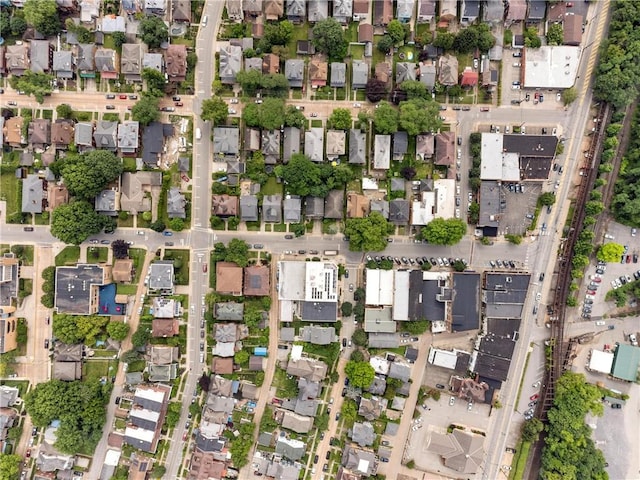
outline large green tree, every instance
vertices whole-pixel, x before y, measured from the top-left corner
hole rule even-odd
[[[235,238],[230,240],[226,248],[225,261],[233,262],[242,267],[248,266],[248,261],[249,245],[245,241],[240,239]]]
[[[417,99],[406,101],[400,104],[399,124],[401,129],[407,131],[408,135],[414,136],[429,131],[434,132],[440,129],[442,122],[439,117],[439,105],[435,102],[431,100]]]
[[[45,73],[36,73],[30,70],[26,70],[22,76],[12,76],[9,81],[12,88],[16,90],[25,92],[28,95],[33,95],[38,103],[43,103],[44,97],[50,94],[53,89],[52,84],[53,76]]]
[[[349,248],[353,251],[380,251],[386,248],[388,235],[394,232],[395,226],[389,222],[378,212],[372,212],[368,217],[348,219],[346,222],[345,233],[349,238]]]
[[[210,121],[215,126],[223,124],[226,122],[229,113],[227,103],[221,98],[216,96],[210,99],[206,99],[202,101],[200,117],[206,121]]]
[[[621,257],[624,253],[624,246],[614,242],[610,242],[603,245],[598,249],[597,256],[598,260],[600,260],[609,263],[619,262]]]
[[[370,78],[367,82],[365,89],[366,98],[371,102],[374,103],[378,102],[383,99],[387,96],[387,84],[375,78]]]
[[[75,201],[70,204],[60,205],[53,211],[51,225],[51,234],[67,244],[73,244],[77,245],[83,242],[91,235],[99,233],[104,227],[107,221],[107,217],[97,214],[94,210],[91,204],[86,201]]]
[[[109,317],[105,316],[91,315],[93,316],[73,315],[60,314],[53,317],[53,332],[55,336],[63,342],[68,344],[85,343],[91,346],[95,343],[96,338],[104,331],[103,329],[109,325]],[[123,325],[127,325],[120,322],[114,322]]]
[[[547,31],[547,45],[563,45],[563,37],[564,37],[562,24],[558,23],[551,23]]]
[[[466,224],[460,219],[452,218],[448,219],[436,218],[423,227],[420,235],[422,239],[432,244],[439,245],[453,245],[459,242],[464,236],[466,232]]]
[[[431,93],[427,89],[425,84],[418,80],[406,80],[399,86],[407,95],[407,99],[411,100],[416,98],[425,99],[431,98]]]
[[[284,123],[285,115],[284,100],[277,98],[265,98],[261,104],[251,103],[244,107],[242,116],[247,126],[256,127],[260,127],[269,130],[279,129]]]
[[[122,161],[111,152],[106,150],[94,150],[69,160],[64,163],[61,170],[66,185],[70,194],[79,199],[90,200],[97,195],[111,182],[119,177],[123,171],[123,166]]]
[[[371,365],[367,362],[360,362],[348,361],[345,367],[345,373],[354,388],[367,388],[372,384],[375,375],[375,371]]]
[[[285,115],[284,122],[285,126],[296,127],[300,129],[304,129],[306,125],[306,118],[303,113],[294,106],[288,106],[286,110]]]
[[[265,25],[264,30],[263,39],[271,45],[287,45],[293,36],[294,28],[292,21],[285,20],[275,23],[270,22]]]
[[[46,36],[51,36],[57,34],[61,29],[61,25],[57,9],[57,4],[55,0],[26,0],[23,9],[25,19],[28,24],[33,26],[37,31]]]
[[[335,59],[342,62],[347,52],[347,43],[344,36],[344,32],[341,25],[334,18],[331,17],[316,23],[313,29],[313,44],[318,52],[327,54],[330,59]]]
[[[106,325],[106,330],[109,336],[116,341],[120,341],[124,340],[127,336],[130,330],[130,326],[129,324],[117,321],[111,321]]]
[[[405,32],[403,24],[397,19],[392,19],[388,24],[386,29],[387,33],[395,45],[399,44],[403,41],[405,36]]]
[[[141,125],[145,126],[159,119],[160,115],[159,98],[153,95],[144,95],[132,106],[132,119],[139,122]]]
[[[344,188],[345,184],[353,179],[353,172],[348,166],[344,165],[319,164],[312,161],[306,156],[302,154],[294,154],[288,163],[284,165],[276,167],[276,172],[279,177],[283,179],[288,191],[292,194],[303,196],[309,196],[326,197],[330,190],[338,188]]]
[[[162,43],[168,40],[168,27],[162,19],[153,15],[148,16],[144,16],[139,25],[139,32],[143,42],[147,44],[151,49],[159,48]]]
[[[20,469],[22,461],[22,457],[18,455],[12,454],[0,453],[0,480],[18,480],[20,476]]]
[[[146,82],[147,88],[147,92],[153,95],[158,96],[163,96],[165,88],[167,82],[165,77],[163,73],[159,71],[154,68],[144,68],[142,72],[142,79]]]
[[[390,134],[395,133],[398,129],[398,120],[399,122],[398,111],[389,102],[381,102],[374,112],[374,126],[377,133],[382,134]]]
[[[337,108],[333,110],[333,111],[328,120],[328,127],[334,129],[343,130],[347,130],[352,128],[352,122],[351,111],[346,108]]]

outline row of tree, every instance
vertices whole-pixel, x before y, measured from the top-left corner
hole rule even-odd
[[[640,227],[640,109],[635,110],[632,122],[630,138],[628,147],[623,160],[624,168],[621,168],[618,178],[615,185],[614,195],[612,199],[611,208],[617,221],[630,226],[636,227]],[[605,149],[603,153],[603,158],[605,154],[609,149]],[[613,154],[608,155],[612,158]]]
[[[433,45],[447,51],[453,50],[460,53],[469,53],[478,50],[482,52],[486,52],[495,45],[495,40],[487,24],[482,23],[473,25],[461,30],[457,35],[450,32],[440,30],[433,41]]]
[[[399,110],[387,102],[381,102],[375,110],[373,122],[376,132],[380,134],[391,134],[396,132],[400,129],[404,130],[410,135],[414,136],[421,133],[438,131],[442,125],[442,121],[439,116],[439,105],[431,99],[417,98],[414,98],[400,103]]]
[[[71,344],[85,343],[90,346],[94,345],[96,340],[105,333],[111,338],[117,341],[121,341],[125,339],[130,329],[129,324],[116,321],[110,321],[108,316],[93,315],[89,316],[59,314],[54,316],[53,321],[53,332],[54,336],[64,343]]]

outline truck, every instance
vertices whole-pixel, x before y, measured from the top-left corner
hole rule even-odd
[[[336,256],[338,254],[338,250],[325,250],[324,253],[325,256]]]
[[[201,130],[200,128],[196,128],[196,140],[200,140],[202,136]]]

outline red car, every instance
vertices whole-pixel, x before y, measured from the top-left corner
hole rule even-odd
[[[593,282],[597,283],[601,283],[602,281],[602,279],[598,277],[595,277],[591,279]]]
[[[28,449],[26,452],[26,458],[30,458],[31,454],[31,449]]]
[[[535,394],[530,397],[531,402],[532,401],[534,401],[538,399],[539,398],[539,394]]]
[[[179,101],[180,102],[175,102],[175,106],[182,107],[184,105],[183,102]]]
[[[125,100],[129,97],[125,94],[120,94],[118,98],[121,99]]]
[[[186,430],[183,435],[182,440],[185,441],[187,440],[188,433]]]
[[[204,263],[202,268],[204,273],[206,273],[208,269],[207,263]]]
[[[592,290],[587,290],[587,294],[592,295],[596,295],[597,293],[596,291]]]

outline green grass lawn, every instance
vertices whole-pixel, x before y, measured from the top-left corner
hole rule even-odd
[[[32,266],[34,261],[34,245],[15,245],[11,247],[11,251],[20,259],[23,265],[28,266]]]
[[[49,225],[49,223],[50,217],[49,212],[43,212],[43,214],[35,214],[34,217],[34,223],[37,225]]]
[[[91,379],[95,379],[110,375],[109,374],[109,361],[105,360],[87,360],[83,365],[83,378],[86,380]]]
[[[350,23],[346,31],[345,32],[345,38],[349,44],[350,43],[357,42],[358,40],[358,24],[354,22]]]
[[[312,120],[311,123],[311,127],[318,127],[322,128],[323,127],[322,120]]]
[[[141,276],[143,272],[141,270],[143,266],[146,253],[146,250],[138,248],[129,248],[129,258],[133,259],[134,263],[135,276],[134,283],[139,283]]]
[[[297,42],[300,40],[307,40],[309,33],[309,24],[305,22],[304,24],[298,25],[294,28],[293,35],[287,46],[288,52],[288,58],[293,59],[297,57],[296,50],[297,52]]]
[[[350,45],[349,50],[350,48],[350,53],[352,58],[357,60],[359,59],[363,59],[364,57],[364,46],[362,45]]]
[[[521,442],[516,449],[517,453],[513,460],[515,464],[515,468],[512,468],[509,480],[519,480],[523,478],[524,471],[526,466],[527,460],[531,446],[531,442]]]
[[[282,195],[283,191],[283,185],[276,180],[275,176],[270,176],[265,184],[261,189],[261,193],[265,195],[271,195],[278,194]]]
[[[117,284],[117,294],[134,295],[136,294],[137,290],[137,285],[129,284]]]
[[[87,254],[87,261],[102,263],[106,263],[108,259],[108,247],[100,247],[92,246],[88,247]]]
[[[13,172],[3,173],[0,176],[0,199],[6,201],[6,217],[7,219],[14,214],[20,213],[21,209],[20,205],[21,199],[20,200],[21,190],[21,183],[15,176]]]
[[[176,285],[189,285],[189,251],[181,249],[166,249],[164,257],[165,260],[174,260],[175,278]]]
[[[80,246],[66,246],[55,258],[55,266],[75,265],[78,261],[80,256]]]
[[[281,224],[273,224],[273,231],[276,232],[283,233],[287,231],[287,225],[283,223]]]
[[[134,226],[134,216],[130,215],[129,214],[125,220],[118,218],[117,223],[118,227],[128,227],[130,228]]]

